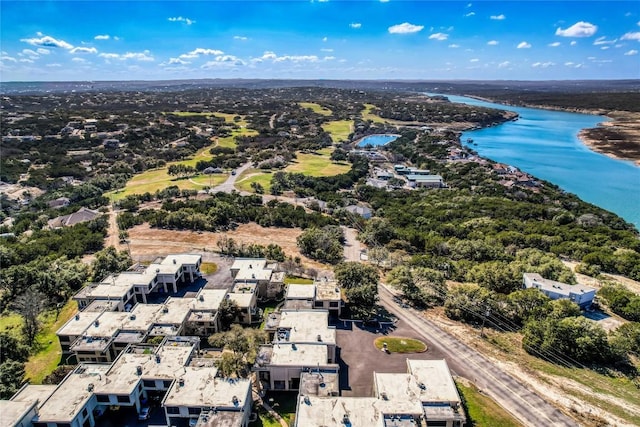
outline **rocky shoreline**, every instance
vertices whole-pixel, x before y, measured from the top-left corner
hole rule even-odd
[[[601,123],[598,127],[594,128],[584,129],[579,132],[578,136],[583,143],[593,151],[600,153],[619,160],[631,160],[636,166],[640,167],[640,113],[624,112],[611,112],[606,115],[612,121]]]

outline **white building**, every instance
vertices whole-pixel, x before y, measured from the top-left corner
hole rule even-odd
[[[587,308],[591,305],[596,293],[596,289],[585,285],[572,285],[543,278],[543,277],[536,273],[523,273],[523,284],[524,288],[534,288],[538,289],[551,299],[568,299],[575,303],[582,309]]]

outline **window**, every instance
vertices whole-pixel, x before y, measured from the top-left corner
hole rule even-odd
[[[86,408],[84,409],[83,409],[82,413],[82,417],[85,418],[88,414],[88,412]]]
[[[155,388],[155,381],[153,380],[143,380],[144,387],[151,388]]]
[[[189,415],[199,415],[201,411],[201,408],[193,408],[189,407],[188,410]]]
[[[117,402],[120,403],[130,403],[130,399],[128,395],[126,396],[118,395],[117,398]]]
[[[172,382],[171,380],[164,380],[163,383],[163,388],[169,388],[171,386]]]
[[[330,302],[330,307],[335,308],[339,307],[339,302]]]
[[[321,301],[315,301],[315,307],[318,308],[322,308],[323,306],[323,302]]]
[[[179,408],[177,407],[166,407],[167,414],[179,414]]]
[[[97,401],[101,403],[109,403],[110,401],[109,396],[107,395],[97,395]]]

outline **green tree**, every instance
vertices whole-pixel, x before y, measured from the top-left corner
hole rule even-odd
[[[12,360],[10,360],[0,364],[0,399],[9,399],[22,385],[25,374],[24,363]]]
[[[373,266],[363,264],[356,262],[347,262],[340,264],[334,268],[335,277],[339,285],[345,289],[345,293],[350,307],[355,316],[364,319],[372,317],[377,310],[379,274]]]
[[[96,253],[95,258],[91,266],[92,279],[95,281],[103,280],[109,273],[116,273],[127,270],[133,263],[127,251],[122,251],[118,252],[112,245]]]
[[[373,218],[366,222],[363,232],[359,234],[359,239],[368,245],[375,246],[387,244],[396,237],[394,230],[388,220],[380,218]]]
[[[45,298],[43,294],[31,287],[16,299],[15,303],[16,311],[20,314],[23,319],[23,324],[22,329],[27,346],[32,346],[39,331],[41,326],[38,317],[45,305]]]
[[[0,335],[0,363],[4,363],[8,360],[12,360],[20,362],[25,362],[29,355],[29,348],[26,346],[18,339],[14,336],[3,331]]]
[[[615,330],[611,335],[610,340],[612,348],[620,355],[632,355],[636,357],[640,357],[640,323],[636,322],[630,322],[622,325]]]
[[[221,303],[218,309],[218,314],[220,317],[221,328],[224,332],[229,329],[233,323],[241,313],[241,311],[237,303],[233,300],[225,298]]]
[[[340,227],[334,226],[326,226],[320,229],[313,227],[306,229],[297,239],[297,243],[301,253],[313,259],[320,261],[334,264],[342,260],[344,251],[342,245],[344,241],[344,236]]]
[[[209,337],[208,341],[211,346],[225,349],[222,357],[216,364],[223,376],[232,377],[230,376],[246,377],[250,372],[249,368],[255,361],[260,345],[266,343],[267,339],[267,335],[263,330],[248,328],[244,328],[234,323],[228,331],[218,333]]]

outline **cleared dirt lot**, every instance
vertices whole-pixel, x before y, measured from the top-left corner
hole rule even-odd
[[[150,255],[165,256],[169,253],[196,252],[207,252],[218,251],[217,243],[219,239],[225,236],[232,238],[238,243],[267,245],[273,243],[280,245],[287,256],[300,257],[304,265],[318,269],[327,268],[322,264],[318,263],[300,254],[295,240],[303,231],[299,228],[284,228],[262,227],[254,223],[240,225],[237,229],[222,233],[156,229],[152,228],[147,224],[136,226],[129,230],[129,242],[132,258],[136,260],[147,259]]]
[[[340,349],[340,386],[343,396],[357,396],[361,397],[372,396],[373,390],[373,371],[384,373],[402,373],[407,372],[406,359],[441,359],[445,356],[431,348],[430,342],[426,342],[428,349],[423,353],[404,354],[396,353],[387,354],[374,347],[374,339],[387,335],[421,339],[400,319],[394,326],[388,329],[381,329],[373,327],[364,328],[360,322],[337,323],[337,344]]]

